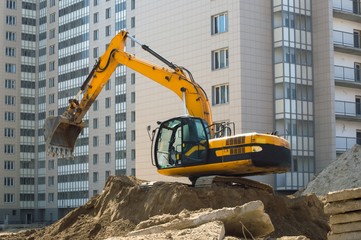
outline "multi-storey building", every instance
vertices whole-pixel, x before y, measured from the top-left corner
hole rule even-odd
[[[84,119],[87,126],[78,138],[74,159],[56,158],[47,155],[41,129],[47,116],[61,115],[68,107],[68,99],[74,97],[97,59],[105,50],[109,41],[123,28],[169,60],[190,70],[196,80],[206,91],[211,101],[215,122],[234,121],[237,133],[276,131],[291,142],[293,159],[290,173],[262,176],[255,178],[271,184],[279,191],[294,191],[305,186],[314,175],[328,165],[340,153],[361,142],[361,105],[360,2],[351,0],[315,1],[309,0],[233,1],[219,0],[195,1],[75,0],[5,0],[0,2],[0,28],[2,32],[0,55],[1,97],[0,124],[4,136],[0,141],[0,173],[3,183],[0,187],[0,223],[26,223],[34,221],[51,222],[63,216],[71,209],[83,204],[92,196],[100,192],[109,175],[132,175],[149,180],[176,180],[158,174],[151,162],[151,144],[146,128],[158,121],[183,114],[183,105],[175,94],[130,69],[119,65]],[[158,60],[146,53],[132,41],[128,41],[127,51],[158,64]]]

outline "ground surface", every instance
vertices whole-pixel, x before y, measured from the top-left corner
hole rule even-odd
[[[272,237],[304,235],[314,240],[325,239],[329,228],[327,223],[328,219],[323,212],[323,203],[314,195],[303,196],[295,198],[273,194],[263,190],[245,189],[238,186],[217,186],[202,188],[194,188],[184,184],[159,182],[151,187],[141,187],[142,181],[131,177],[109,177],[105,187],[103,193],[89,200],[87,204],[74,210],[62,219],[50,226],[41,229],[24,232],[1,238],[6,239],[99,239],[115,236],[123,236],[134,229],[136,224],[153,216],[164,214],[177,214],[184,210],[192,211],[204,208],[211,208],[216,209],[227,207],[239,206],[254,200],[261,200],[265,206],[265,212],[269,214],[275,229]]]
[[[270,217],[275,228],[274,232],[270,237],[295,236],[303,235],[313,240],[325,239],[329,230],[328,218],[323,211],[324,204],[320,199],[329,192],[337,190],[361,187],[360,173],[361,169],[361,145],[355,145],[354,147],[342,155],[324,170],[303,190],[292,196],[279,195],[262,190],[250,189],[245,189],[238,186],[218,186],[199,188],[194,188],[184,184],[160,182],[156,183],[151,187],[143,187],[143,181],[132,177],[109,177],[103,192],[89,200],[85,205],[74,210],[57,222],[45,228],[27,231],[12,235],[0,236],[0,239],[41,239],[47,240],[56,239],[103,239],[114,236],[124,236],[135,228],[137,224],[154,216],[165,214],[177,215],[184,210],[193,211],[205,208],[219,209],[225,207],[239,206],[254,200],[260,200],[264,203],[265,211]],[[167,215],[163,215],[159,221],[167,222]]]

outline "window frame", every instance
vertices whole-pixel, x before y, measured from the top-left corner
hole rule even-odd
[[[229,84],[227,83],[223,84],[221,84],[213,86],[212,87],[212,104],[213,106],[217,105],[228,104],[229,102]],[[223,87],[223,92],[222,90]]]
[[[212,54],[212,70],[217,70],[224,69],[229,67],[229,51],[228,47],[224,47],[226,48],[216,49],[218,50],[213,50],[211,56]]]

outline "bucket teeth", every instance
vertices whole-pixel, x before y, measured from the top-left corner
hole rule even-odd
[[[48,155],[52,156],[53,157],[69,158],[73,158],[74,156],[73,149],[64,147],[54,146],[49,146],[47,150]]]

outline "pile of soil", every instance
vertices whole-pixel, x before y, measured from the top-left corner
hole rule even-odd
[[[238,186],[217,186],[196,188],[180,183],[157,182],[150,186],[144,186],[141,180],[132,177],[118,176],[109,178],[103,192],[99,195],[92,198],[84,205],[74,210],[63,218],[52,225],[41,229],[29,231],[6,237],[3,239],[102,239],[115,236],[124,236],[135,228],[136,224],[148,219],[153,216],[165,214],[178,214],[184,210],[193,211],[205,208],[219,209],[225,207],[239,206],[251,201],[260,200],[264,203],[265,211],[270,217],[275,228],[274,232],[270,237],[295,236],[304,235],[313,240],[326,239],[327,232],[329,231],[328,218],[323,211],[324,204],[314,195],[295,197],[279,195],[262,190],[250,189],[245,189]]]
[[[316,178],[309,182],[309,183],[303,191],[299,191],[301,195],[306,195],[312,193],[316,194],[318,196],[326,196],[330,192],[346,189],[356,188],[361,187],[361,180],[360,176],[361,170],[361,145],[356,144],[352,148],[341,155],[334,161],[317,175]]]

